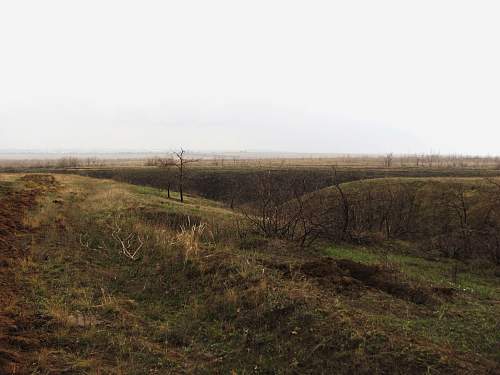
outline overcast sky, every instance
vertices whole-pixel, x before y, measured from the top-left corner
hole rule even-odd
[[[120,0],[42,1],[0,0],[0,149],[143,149],[166,149],[181,146],[194,150],[264,150],[310,152],[397,153],[434,151],[444,153],[500,154],[500,2],[475,0],[363,1],[227,0],[130,1]]]

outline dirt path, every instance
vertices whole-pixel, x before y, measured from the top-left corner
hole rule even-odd
[[[55,180],[50,176],[35,175],[28,177],[21,178],[15,186],[1,184],[2,193],[0,197],[0,374],[21,374],[26,371],[25,367],[34,351],[40,346],[40,338],[33,328],[38,324],[40,319],[23,298],[26,290],[22,280],[22,264],[24,259],[29,256],[31,235],[28,227],[24,225],[23,220],[28,211],[36,206],[38,198],[48,190],[55,188]]]

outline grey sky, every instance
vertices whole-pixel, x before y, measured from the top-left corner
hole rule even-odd
[[[500,154],[500,6],[497,1],[422,0],[418,1],[313,1],[270,0],[260,1],[146,1],[103,0],[69,1],[16,1],[0,1],[0,149],[160,149],[180,146],[201,150],[264,150],[310,152],[423,152]]]

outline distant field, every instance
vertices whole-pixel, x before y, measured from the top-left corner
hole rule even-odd
[[[188,151],[186,156],[197,161],[193,166],[225,169],[268,168],[340,167],[357,168],[389,168],[468,169],[500,169],[500,157],[490,156],[446,155],[434,154],[388,154],[384,155],[305,153],[256,152],[200,152]],[[104,153],[78,153],[74,152],[48,153],[5,153],[0,153],[0,168],[50,168],[57,167],[61,168],[70,167],[74,168],[111,167],[137,167],[154,165],[160,159],[175,157],[172,152],[126,152]]]

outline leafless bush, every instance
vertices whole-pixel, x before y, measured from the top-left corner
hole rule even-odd
[[[500,185],[493,180],[490,184],[480,183],[476,186],[468,185],[462,181],[448,182],[387,180],[374,183],[370,181],[357,184],[355,188],[348,188],[336,184],[326,192],[310,194],[281,203],[280,199],[261,199],[262,204],[260,214],[250,218],[261,233],[304,242],[321,238],[336,242],[342,241],[364,243],[389,239],[407,240],[420,245],[421,248],[440,252],[442,256],[463,260],[477,257],[490,259],[496,263],[500,263]],[[272,197],[271,193],[265,197]]]
[[[299,242],[303,246],[310,244],[317,238],[319,231],[315,218],[315,214],[311,207],[315,198],[315,194],[306,194],[309,190],[307,179],[303,178],[286,177],[274,174],[270,171],[265,174],[254,174],[254,188],[256,192],[256,199],[251,206],[244,206],[240,208],[247,220],[253,228],[266,237],[275,237]]]
[[[112,222],[111,227],[112,232],[111,234],[112,238],[117,241],[120,247],[121,253],[131,260],[135,260],[138,258],[139,252],[143,247],[144,243],[144,240],[140,234],[130,230],[125,229],[120,217],[118,217]]]

